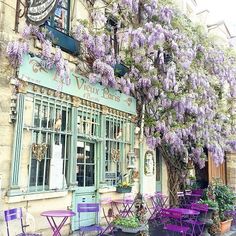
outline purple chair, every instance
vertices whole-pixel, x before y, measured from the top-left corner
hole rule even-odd
[[[112,223],[114,219],[114,210],[112,204],[112,199],[110,198],[103,198],[102,200],[101,198],[101,203],[100,203],[103,213],[103,215],[106,221],[107,225],[105,229],[103,230],[102,234],[103,234],[108,231],[109,232],[113,232],[113,225]]]
[[[164,229],[170,231],[179,233],[184,236],[187,235],[190,230],[190,227],[186,226],[183,226],[183,219],[184,215],[178,212],[171,211],[168,209],[162,209],[161,213],[162,221],[163,225],[164,223]]]
[[[202,196],[204,192],[204,189],[193,189],[192,192],[192,194],[198,194]]]
[[[20,220],[21,229],[21,233],[20,233],[15,236],[41,236],[41,234],[37,233],[25,233],[25,227],[29,226],[28,225],[24,225],[23,222],[23,218],[22,209],[20,208],[13,208],[15,209],[5,210],[4,212],[4,216],[6,224],[7,230],[7,236],[10,236],[9,221],[16,220]]]
[[[201,213],[200,215],[201,219],[198,218],[200,217],[194,219],[194,218],[186,220],[184,221],[187,223],[191,225],[192,226],[192,230],[195,236],[196,235],[202,235],[204,228],[205,224],[204,219],[206,219],[206,217],[208,210],[208,205],[206,204],[196,203],[192,203],[191,205],[191,209],[199,211]]]
[[[88,226],[80,226],[80,217],[81,213],[95,213],[96,215],[96,222],[98,222],[99,204],[97,203],[78,203],[77,205],[77,209],[79,220],[79,233],[82,235],[84,235],[85,232],[90,232],[97,231],[98,233],[98,235],[102,235],[103,228],[100,226],[96,224]]]

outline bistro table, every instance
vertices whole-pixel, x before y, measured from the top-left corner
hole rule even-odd
[[[53,232],[53,236],[61,236],[61,235],[60,231],[62,227],[63,227],[65,223],[68,218],[68,217],[72,217],[76,215],[73,211],[67,210],[52,210],[50,211],[45,211],[41,213],[41,216],[45,216],[47,219],[51,227]],[[56,223],[54,218],[63,218],[60,224],[58,224]]]
[[[119,215],[123,217],[130,216],[130,215],[133,216],[132,208],[134,204],[134,200],[130,199],[117,199],[112,201],[112,204],[117,211]]]
[[[196,216],[200,214],[200,212],[195,210],[183,208],[170,208],[169,210],[171,211],[180,213],[184,215]]]

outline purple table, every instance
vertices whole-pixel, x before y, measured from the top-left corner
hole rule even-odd
[[[134,204],[134,200],[130,199],[116,199],[118,200],[114,200],[113,199],[112,204],[116,209],[120,216],[124,217],[128,216],[133,215],[132,210],[131,210]]]
[[[195,215],[195,216],[200,214],[200,212],[195,210],[182,208],[171,208],[168,210],[180,213],[184,215]]]
[[[50,211],[46,211],[41,213],[41,216],[45,216],[47,219],[53,231],[53,236],[61,236],[60,231],[63,226],[68,218],[68,217],[72,217],[76,215],[73,211],[65,210],[52,210]],[[59,218],[63,218],[60,224],[58,226],[53,218],[57,218],[55,217]]]

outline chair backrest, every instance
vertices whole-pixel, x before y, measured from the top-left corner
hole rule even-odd
[[[173,211],[169,209],[162,209],[161,212],[162,217],[163,217],[167,218],[165,217],[172,219],[176,219],[181,220],[183,218],[183,214],[182,213]]]
[[[191,191],[193,192],[191,193],[196,194],[203,195],[204,190],[202,189],[195,189]]]
[[[100,204],[103,205],[111,204],[112,203],[112,199],[109,197],[107,198],[103,198],[100,200]]]
[[[17,219],[21,219],[23,217],[22,213],[22,209],[20,208],[13,208],[15,209],[5,210],[4,212],[5,222],[6,222]]]
[[[98,213],[99,211],[99,204],[97,203],[78,203],[77,206],[77,211],[78,213],[85,212],[91,212]]]
[[[6,223],[7,229],[7,234],[8,236],[10,235],[9,230],[9,226],[8,222],[12,220],[18,220],[16,219],[20,220],[22,233],[24,233],[23,225],[23,221],[22,217],[23,219],[22,209],[20,208],[12,208],[14,209],[5,210],[4,213],[4,218]]]
[[[184,195],[185,197],[184,192],[177,192],[177,196],[180,197],[184,197]]]
[[[206,212],[204,213],[208,212],[208,205],[206,204],[196,203],[192,203],[191,205],[191,209],[196,210],[202,212]]]

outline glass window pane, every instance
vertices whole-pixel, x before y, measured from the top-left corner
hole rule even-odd
[[[86,143],[85,149],[86,151],[85,150],[86,158],[86,163],[94,163],[94,144],[92,143]]]
[[[31,169],[30,182],[30,186],[35,186],[36,184],[36,176],[37,164],[37,160],[35,159],[31,159]]]
[[[77,165],[77,178],[78,186],[84,186],[84,165]]]
[[[94,186],[94,165],[87,165],[86,168],[85,184],[85,186]]]
[[[78,141],[77,144],[77,163],[84,163],[84,142]]]

